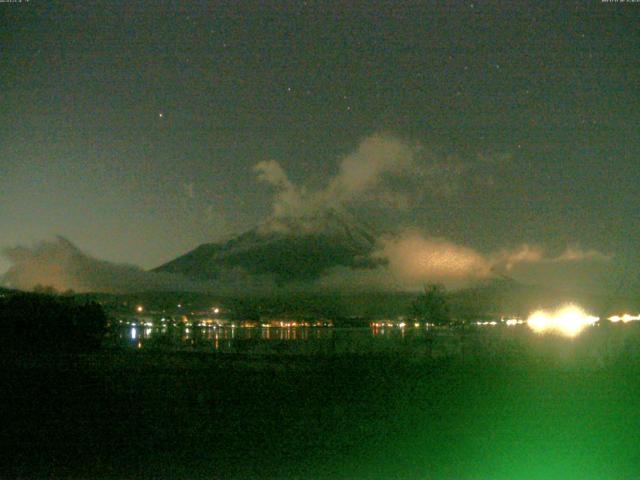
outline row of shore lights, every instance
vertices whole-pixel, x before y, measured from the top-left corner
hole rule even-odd
[[[538,310],[534,312],[525,320],[513,318],[504,320],[503,318],[501,322],[493,321],[475,322],[479,326],[495,326],[501,323],[511,326],[526,324],[532,330],[537,333],[555,333],[570,337],[575,337],[587,327],[593,325],[600,320],[599,318],[588,314],[579,306],[572,304],[567,304],[553,311]],[[628,323],[634,321],[640,321],[640,315],[631,315],[626,313],[622,315],[614,315],[607,319],[613,323]],[[378,328],[386,326],[392,327],[394,324],[390,322],[378,322],[371,325]],[[398,327],[403,328],[407,325],[403,322],[397,324]],[[413,327],[419,327],[420,323],[416,323]]]
[[[568,304],[554,311],[539,310],[532,313],[526,321],[517,319],[507,319],[505,322],[507,326],[512,326],[525,323],[536,333],[558,333],[566,336],[573,337],[577,335],[587,327],[595,324],[600,318],[589,315],[581,308],[572,304]],[[614,323],[626,323],[640,320],[640,315],[631,315],[626,313],[620,316],[615,314],[607,319]],[[372,326],[377,327],[394,326],[394,323],[375,322]],[[477,324],[483,326],[488,325],[493,326],[499,323],[495,321],[488,322],[477,322]],[[136,307],[136,313],[141,313],[145,310],[141,304]],[[220,311],[218,307],[212,307],[213,314],[218,314]],[[401,322],[396,325],[402,329],[406,326],[406,322]],[[418,328],[420,324],[415,322],[414,327]],[[178,308],[181,308],[182,304],[177,304]]]
[[[138,305],[137,307],[136,305],[136,312],[138,313],[142,313],[144,312],[144,308],[142,305]],[[214,314],[216,314],[220,313],[220,309],[217,307],[212,307],[211,309]],[[182,304],[177,304],[178,309],[179,308],[182,308]]]

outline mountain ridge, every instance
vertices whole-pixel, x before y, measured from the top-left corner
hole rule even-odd
[[[249,274],[272,275],[278,284],[285,284],[297,281],[312,281],[319,278],[324,272],[334,267],[373,268],[385,262],[375,256],[377,234],[371,227],[357,220],[348,213],[332,208],[311,215],[296,217],[273,217],[264,223],[224,242],[201,244],[194,249],[152,270],[154,272],[177,273],[194,280],[209,280],[221,278],[225,272],[243,272]]]

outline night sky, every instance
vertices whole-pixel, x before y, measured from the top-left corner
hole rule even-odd
[[[344,206],[389,233],[410,230],[424,239],[437,238],[492,258],[512,252],[541,251],[549,263],[600,261],[630,288],[637,284],[639,240],[640,126],[640,3],[532,2],[515,9],[509,2],[276,2],[63,2],[34,0],[0,5],[0,248],[28,245],[60,234],[94,257],[153,268],[203,243],[228,238],[272,217],[282,185],[254,166],[279,165],[295,189],[313,192],[326,190],[352,152],[401,145],[412,152],[411,168],[381,169],[379,179],[344,199]],[[12,264],[6,257],[0,261],[0,274]]]

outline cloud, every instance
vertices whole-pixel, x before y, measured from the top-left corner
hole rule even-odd
[[[612,257],[593,250],[583,250],[576,247],[567,248],[564,252],[556,256],[547,254],[542,247],[524,244],[513,249],[486,254],[443,238],[430,237],[415,229],[407,229],[396,235],[385,235],[379,239],[375,257],[387,260],[388,264],[386,268],[395,281],[409,288],[419,286],[424,283],[441,283],[451,287],[459,287],[475,281],[489,278],[501,273],[514,273],[530,280],[530,272],[535,272],[539,282],[550,276],[557,277],[559,272],[572,270],[581,271],[606,263]],[[375,274],[367,273],[368,278],[374,278]]]
[[[364,139],[355,150],[340,160],[336,174],[328,178],[321,187],[314,189],[293,182],[279,163],[273,160],[259,163],[255,168],[259,179],[273,186],[276,192],[274,198],[272,216],[262,227],[262,231],[285,233],[293,231],[291,225],[302,226],[306,232],[313,231],[314,214],[326,208],[372,206],[394,211],[408,210],[417,203],[427,204],[437,198],[449,197],[463,193],[465,189],[492,188],[499,180],[501,171],[509,168],[513,157],[510,153],[498,152],[481,153],[469,158],[425,148],[389,134],[375,134]],[[453,287],[488,278],[497,274],[523,274],[536,269],[544,279],[544,273],[559,270],[565,265],[571,266],[587,262],[604,263],[611,257],[596,251],[572,247],[557,255],[550,255],[542,246],[525,244],[513,248],[490,252],[482,252],[446,239],[435,237],[415,229],[379,236],[373,257],[388,262],[386,266],[364,271],[349,269],[335,269],[324,276],[318,283],[330,285],[361,283],[379,286],[397,284],[411,288],[426,282],[439,282]]]
[[[263,161],[255,165],[254,169],[259,175],[259,180],[269,183],[279,189],[287,190],[293,188],[293,186],[281,166],[276,161],[270,160],[272,161]]]
[[[325,272],[317,280],[279,287],[271,275],[252,275],[241,269],[222,270],[216,280],[198,281],[188,280],[178,274],[147,272],[133,265],[114,263],[97,259],[83,252],[65,238],[58,237],[54,240],[40,242],[31,247],[20,246],[6,249],[2,252],[12,266],[0,279],[0,283],[8,287],[30,290],[39,285],[52,287],[59,291],[71,289],[77,292],[103,292],[118,293],[136,291],[159,290],[214,291],[218,293],[262,293],[309,289],[348,290],[356,289],[403,290],[419,288],[425,283],[441,283],[451,288],[458,288],[480,280],[487,279],[500,272],[507,273],[522,281],[537,283],[545,282],[566,285],[580,279],[594,279],[611,257],[594,250],[582,250],[576,247],[568,248],[557,256],[548,256],[540,247],[524,245],[512,250],[486,254],[443,238],[430,237],[415,229],[409,229],[394,235],[386,235],[379,238],[372,258],[382,261],[377,268],[336,267]]]
[[[613,257],[594,250],[584,250],[578,247],[568,247],[561,254],[554,256],[548,256],[541,247],[524,244],[516,249],[510,251],[504,250],[493,256],[494,267],[502,268],[507,271],[511,271],[516,265],[537,263],[542,264],[559,264],[575,262],[607,262]]]
[[[444,239],[426,237],[416,230],[410,229],[397,236],[385,236],[380,241],[380,247],[376,255],[388,259],[390,272],[401,282],[411,285],[418,285],[424,282],[433,282],[449,284],[456,284],[489,276],[491,269],[491,263],[486,257],[470,248],[459,245]]]
[[[380,187],[384,175],[399,175],[417,169],[415,160],[417,149],[395,137],[382,135],[374,135],[367,138],[361,143],[356,151],[342,159],[337,175],[331,178],[323,195],[328,199],[333,199],[343,202],[351,201],[357,196]]]
[[[41,241],[32,246],[20,246],[2,249],[3,256],[10,262],[11,266],[5,274],[0,276],[0,285],[27,291],[33,290],[37,286],[51,287],[60,292],[70,289],[78,293],[89,292],[120,293],[147,291],[189,291],[212,292],[219,294],[236,294],[241,291],[245,294],[273,292],[277,290],[276,282],[269,275],[250,275],[242,269],[234,268],[221,271],[217,279],[196,281],[174,273],[162,273],[146,271],[137,266],[106,261],[95,258],[85,253],[67,239],[59,236],[52,240]]]
[[[273,213],[274,217],[299,216],[307,213],[317,206],[310,204],[317,199],[311,198],[302,198],[307,197],[302,189],[295,186],[289,179],[286,173],[276,161],[271,160],[261,162],[255,165],[254,169],[258,174],[258,179],[271,185],[276,189],[276,196],[274,200]]]
[[[555,262],[564,262],[587,261],[611,261],[612,255],[602,253],[592,249],[588,250],[583,250],[577,247],[568,247],[565,251],[554,259],[552,260]]]
[[[254,168],[259,180],[272,186],[275,190],[271,222],[274,226],[281,225],[273,219],[312,216],[323,209],[331,208],[368,206],[395,211],[410,209],[411,205],[424,202],[428,198],[447,198],[461,193],[466,188],[476,187],[491,188],[497,183],[493,175],[510,162],[511,155],[498,153],[481,155],[466,160],[454,154],[445,154],[385,133],[378,133],[365,138],[354,151],[340,159],[336,174],[326,179],[323,186],[313,189],[293,183],[278,161],[272,160],[259,162]]]
[[[3,284],[9,287],[25,290],[30,290],[39,285],[52,287],[59,291],[71,289],[77,292],[124,292],[128,291],[192,287],[191,283],[178,276],[146,272],[136,266],[99,260],[86,254],[65,238],[58,236],[55,240],[39,242],[32,247],[21,246],[3,249],[2,254],[13,264],[0,279]]]
[[[310,216],[322,209],[357,205],[374,201],[390,209],[407,209],[413,201],[426,192],[438,195],[448,195],[459,189],[458,182],[464,171],[463,163],[453,157],[441,157],[429,154],[420,145],[413,145],[395,136],[384,134],[375,134],[364,139],[355,151],[340,160],[337,173],[326,181],[322,188],[310,189],[293,183],[279,163],[273,160],[260,162],[254,168],[260,181],[270,184],[276,191],[272,212],[274,218]]]
[[[493,265],[507,271],[512,270],[515,265],[523,263],[536,263],[544,260],[544,252],[540,247],[524,244],[513,250],[504,250],[493,256]]]

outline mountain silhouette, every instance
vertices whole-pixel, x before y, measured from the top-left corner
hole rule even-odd
[[[210,280],[220,278],[225,271],[242,271],[249,274],[261,274],[272,275],[279,284],[317,279],[324,272],[334,267],[372,268],[384,262],[373,256],[377,236],[373,229],[345,211],[332,208],[315,214],[299,217],[274,218],[226,242],[202,244],[193,250],[153,270],[159,272],[181,274],[193,280]]]

